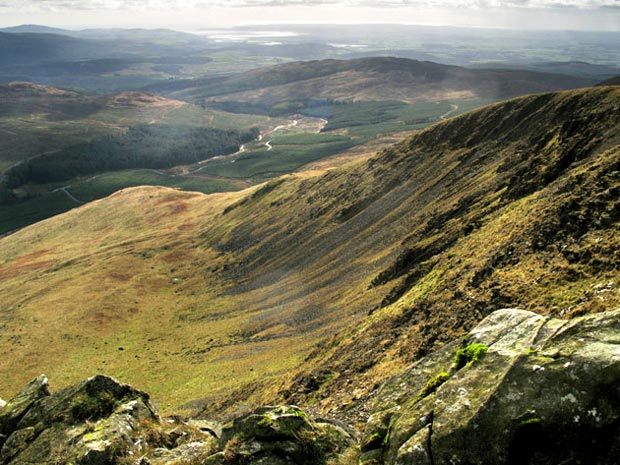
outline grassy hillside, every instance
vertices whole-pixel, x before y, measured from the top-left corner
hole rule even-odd
[[[104,96],[93,96],[26,82],[16,82],[0,86],[5,105],[0,110],[0,129],[6,136],[1,142],[0,168],[4,168],[1,180],[0,234],[11,231],[69,209],[94,196],[83,191],[88,188],[109,194],[111,186],[126,187],[138,185],[136,180],[129,179],[127,172],[117,175],[112,172],[136,168],[160,169],[183,164],[171,172],[158,174],[163,186],[186,188],[189,184],[202,192],[232,190],[295,170],[305,165],[328,157],[351,156],[350,148],[363,153],[368,143],[375,147],[387,136],[426,127],[433,123],[484,104],[485,100],[453,100],[449,102],[421,102],[411,105],[399,101],[367,102],[323,102],[301,110],[304,114],[287,115],[300,109],[293,104],[280,107],[286,119],[213,110],[143,92],[126,92]],[[109,180],[102,191],[79,176],[89,176]],[[257,135],[247,131],[257,123],[261,127],[265,139],[247,143]],[[242,143],[245,152],[220,159],[219,155],[236,152]],[[218,158],[205,165],[195,163],[214,156]],[[243,108],[231,108],[236,111],[253,111]],[[153,172],[147,184],[154,184]],[[230,130],[243,132],[236,136]]]
[[[50,33],[12,33],[0,32],[0,66],[11,65],[22,63],[34,63],[47,60],[93,58],[111,51],[110,44],[71,37],[65,35]]]
[[[8,355],[0,361],[0,391],[7,398],[26,381],[42,371],[65,384],[102,370],[150,390],[166,412],[185,404],[227,412],[265,401],[299,402],[327,415],[336,413],[360,420],[379,380],[465,330],[498,307],[517,306],[564,317],[616,308],[620,302],[618,283],[618,217],[620,91],[610,86],[593,89],[536,95],[494,105],[436,125],[368,159],[316,176],[287,176],[243,192],[207,196],[161,188],[139,188],[122,191],[0,239],[1,350]]]
[[[0,82],[24,81],[99,93],[105,93],[139,89],[153,83],[165,84],[175,80],[182,80],[242,72],[287,61],[323,57],[340,50],[326,45],[310,44],[284,44],[276,46],[237,43],[232,46],[226,46],[208,41],[204,36],[163,29],[89,29],[72,31],[33,25],[26,25],[10,28],[0,29]]]

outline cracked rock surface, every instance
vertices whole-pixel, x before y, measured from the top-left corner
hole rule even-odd
[[[377,396],[377,401],[362,438],[362,462],[370,463],[431,465],[464,464],[614,464],[620,462],[620,311],[592,315],[568,321],[548,318],[523,310],[507,309],[495,312],[485,319],[462,340],[457,340],[416,363],[403,373],[387,381]],[[479,354],[458,370],[455,364],[455,352],[467,348],[482,349]],[[446,379],[436,377],[441,372]]]

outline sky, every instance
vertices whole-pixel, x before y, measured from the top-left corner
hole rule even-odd
[[[12,26],[22,24],[42,24],[50,26],[74,28],[91,27],[166,27],[185,30],[255,24],[292,23],[390,23],[531,29],[600,30],[620,31],[620,0],[361,0],[0,0],[0,26]]]

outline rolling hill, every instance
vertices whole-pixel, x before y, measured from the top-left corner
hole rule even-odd
[[[249,115],[233,115],[213,110],[208,110],[183,102],[143,92],[124,92],[107,95],[89,95],[26,82],[16,82],[0,86],[0,135],[0,235],[64,211],[88,201],[108,195],[121,188],[145,184],[165,185],[207,192],[239,189],[238,182],[204,177],[180,176],[159,172],[158,168],[200,160],[216,155],[236,152],[243,140],[256,138],[254,126],[270,119]],[[122,171],[141,167],[147,171]]]
[[[15,81],[32,81],[40,84],[102,93],[137,89],[152,82],[165,81],[179,77],[185,78],[206,73],[212,60],[206,56],[207,42],[202,36],[162,29],[89,29],[78,31],[65,30],[33,25],[26,25],[10,28],[0,29],[0,83]]]
[[[0,109],[0,129],[4,134],[1,142],[0,167],[2,171],[14,163],[48,152],[57,150],[107,134],[119,134],[131,126],[139,124],[171,123],[173,117],[180,124],[188,124],[192,116],[196,117],[196,126],[214,118],[214,112],[206,112],[183,102],[142,92],[125,92],[101,96],[84,94],[48,86],[44,86],[28,82],[15,82],[0,85],[0,94],[3,103]],[[183,118],[183,112],[189,113]]]
[[[595,83],[589,79],[527,71],[480,69],[470,69],[402,58],[376,57],[347,60],[326,60],[289,63],[257,70],[225,78],[198,79],[151,86],[149,89],[179,98],[211,104],[226,102],[241,102],[252,105],[260,105],[270,108],[285,102],[307,102],[315,100],[396,100],[410,102],[476,98],[499,99],[530,93],[584,87]]]
[[[618,73],[618,68],[614,66],[608,65],[595,64],[583,61],[551,61],[547,62],[541,61],[535,62],[521,61],[492,62],[478,65],[474,68],[522,69],[547,73],[551,73],[576,76],[593,79],[603,79]]]
[[[32,25],[25,25],[10,28],[0,29],[0,66],[13,66],[19,64],[37,64],[43,62],[67,62],[77,60],[91,60],[99,58],[116,58],[141,57],[145,55],[170,55],[177,53],[183,55],[204,49],[207,44],[204,38],[196,35],[163,29],[89,29],[75,31]]]
[[[616,308],[620,302],[617,274],[620,247],[618,229],[620,91],[612,86],[574,91],[534,95],[495,104],[436,125],[378,153],[375,157],[320,174],[289,175],[242,192],[210,195],[151,187],[124,190],[0,239],[1,351],[8,355],[0,360],[0,392],[7,397],[42,371],[63,385],[102,371],[148,389],[167,413],[183,407],[225,413],[268,401],[297,402],[325,415],[339,415],[363,421],[379,381],[463,332],[497,308],[517,306],[545,314],[566,317]]]
[[[140,42],[153,44],[158,42],[165,45],[180,44],[192,45],[204,47],[206,43],[205,38],[198,35],[165,29],[148,29],[134,28],[130,29],[116,28],[94,28],[78,30],[72,30],[56,28],[39,25],[22,25],[6,28],[0,28],[0,32],[5,33],[55,34],[83,39],[106,40],[118,40]]]

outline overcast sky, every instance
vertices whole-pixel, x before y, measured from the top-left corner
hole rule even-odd
[[[248,24],[283,23],[396,23],[514,28],[611,30],[620,32],[620,0],[363,0],[0,0],[0,27],[22,24],[40,24],[73,28],[99,26],[140,27],[168,27],[189,30],[205,27],[218,27]]]

